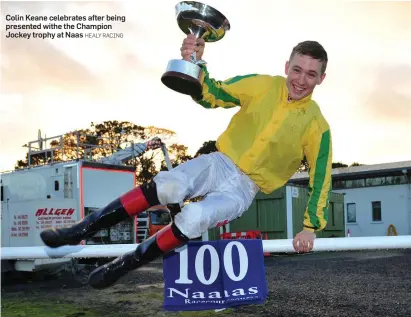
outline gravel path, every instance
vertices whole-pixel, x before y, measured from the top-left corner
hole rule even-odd
[[[411,250],[388,250],[382,251],[347,252],[330,252],[302,255],[280,255],[266,258],[266,274],[269,287],[269,295],[264,305],[253,305],[236,308],[230,315],[238,317],[247,316],[284,316],[288,317],[299,316],[323,316],[402,317],[411,316]],[[98,307],[107,314],[121,310],[122,317],[133,316],[175,316],[179,314],[164,312],[162,306],[163,286],[161,263],[157,262],[130,274],[113,287],[102,291],[93,290],[86,286],[82,286],[79,280],[67,275],[51,281],[35,280],[27,282],[16,281],[2,285],[2,300],[23,295],[27,299],[47,298],[48,294],[58,297],[60,302],[74,303],[76,305],[90,305]],[[196,316],[195,312],[184,316]]]

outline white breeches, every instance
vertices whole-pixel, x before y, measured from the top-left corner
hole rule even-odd
[[[250,206],[259,189],[251,179],[242,172],[238,168],[227,156],[219,152],[213,152],[193,159],[182,164],[170,171],[161,171],[154,178],[157,188],[159,202],[163,205],[178,203],[182,206],[184,200],[202,196],[202,201],[190,203],[183,207],[181,212],[175,216],[175,223],[182,233],[191,239],[199,237],[206,231],[221,224],[225,224],[241,216]]]

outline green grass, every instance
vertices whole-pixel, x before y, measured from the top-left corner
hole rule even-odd
[[[64,303],[56,301],[43,299],[41,300],[34,299],[28,300],[22,300],[18,298],[8,298],[6,299],[2,298],[1,307],[1,316],[4,317],[82,317],[118,316],[118,311],[114,312],[108,312],[103,313],[93,309],[94,308],[87,308],[81,307],[77,304]],[[213,317],[226,315],[233,313],[232,309],[227,309],[217,313],[213,310],[207,311],[192,311],[173,313],[168,314],[171,316],[184,317]],[[149,298],[162,299],[161,295],[154,293],[147,293],[144,297]]]
[[[232,309],[226,309],[226,310],[218,312],[213,311],[215,310],[203,311],[196,311],[178,312],[176,316],[181,317],[202,317],[217,316],[221,316],[227,314],[233,313]],[[158,300],[163,301],[163,293],[148,292],[146,293],[140,293],[139,296],[141,298],[145,298],[154,299]],[[173,316],[175,316],[174,313]],[[170,316],[172,315],[171,313]]]
[[[48,301],[27,301],[16,298],[12,299],[2,299],[1,305],[2,307],[1,312],[1,316],[6,317],[43,317],[47,316],[60,317],[98,317],[102,315],[91,309],[82,308],[75,304],[71,304],[54,302],[52,300]]]
[[[143,292],[138,295],[141,299],[142,298],[154,299],[162,301],[163,299],[164,298],[162,293],[157,293],[153,292],[143,293]],[[134,294],[133,296],[135,296]]]

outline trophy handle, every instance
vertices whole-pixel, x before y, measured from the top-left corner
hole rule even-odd
[[[193,19],[192,23],[188,26],[188,29],[191,34],[195,35],[196,39],[207,37],[209,36],[210,32],[207,28],[207,24],[199,20]],[[195,51],[191,54],[190,58],[191,57],[190,61],[193,63],[197,63],[196,53]]]

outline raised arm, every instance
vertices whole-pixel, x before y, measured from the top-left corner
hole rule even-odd
[[[264,89],[268,89],[272,82],[271,76],[254,74],[233,77],[223,81],[216,80],[210,77],[207,69],[205,65],[202,66],[204,72],[202,96],[193,96],[193,99],[199,104],[206,108],[215,108],[219,107],[224,108],[231,108],[237,106],[242,106],[255,96],[261,93]]]
[[[237,106],[243,106],[249,100],[255,96],[260,94],[264,91],[269,89],[272,84],[273,79],[272,76],[266,75],[251,74],[233,77],[223,81],[217,80],[210,77],[206,64],[199,65],[203,70],[203,76],[201,79],[203,83],[202,88],[202,94],[199,96],[192,96],[193,99],[199,104],[206,108],[215,108],[219,107],[226,108],[231,108]],[[205,42],[201,39],[196,40],[195,36],[189,35],[184,40],[181,49],[181,54],[184,60],[190,60],[191,55],[195,50],[197,60],[201,60],[203,55]]]

